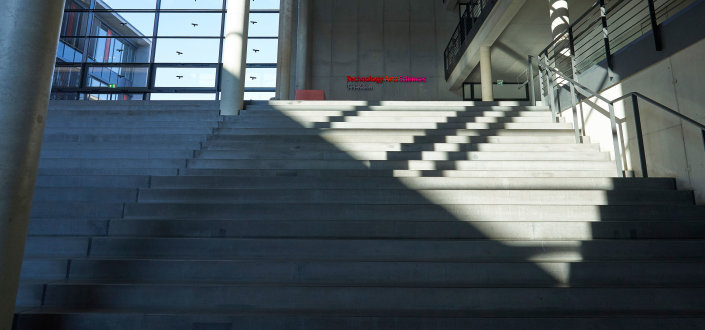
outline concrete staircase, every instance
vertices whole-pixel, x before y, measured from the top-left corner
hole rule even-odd
[[[617,178],[614,163],[592,143],[576,144],[569,123],[551,123],[547,108],[501,104],[472,106],[457,102],[391,102],[372,106],[357,102],[279,102],[249,107],[240,117],[220,118],[216,103],[66,103],[54,104],[49,114],[16,317],[17,329],[136,329],[192,329],[197,330],[270,329],[705,329],[705,208],[694,205],[692,192],[676,190],[673,178]]]

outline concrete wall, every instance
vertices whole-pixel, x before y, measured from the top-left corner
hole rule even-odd
[[[639,103],[648,169],[650,177],[676,177],[680,189],[694,189],[696,193],[696,201],[700,204],[705,204],[705,146],[699,129],[645,102]],[[611,100],[633,91],[643,94],[701,123],[705,123],[705,65],[700,64],[705,56],[705,40],[702,40],[658,62],[603,91],[601,95]],[[634,170],[637,176],[641,176],[631,100],[627,100],[615,106],[618,119],[621,123],[622,148],[626,151],[624,159],[628,169]],[[602,101],[583,105],[586,133],[595,142],[599,142],[605,151],[613,149],[608,120],[605,111],[608,107]],[[571,122],[572,115],[570,111],[566,111],[562,114]]]
[[[699,0],[681,13],[668,19],[662,25],[664,48],[661,52],[655,50],[652,32],[647,33],[613,55],[614,66],[610,76],[604,61],[579,75],[579,82],[591,89],[601,91],[601,95],[611,100],[630,92],[638,92],[704,124],[705,122],[705,66],[700,63],[705,56],[705,30],[699,28],[705,9],[705,1]],[[697,203],[705,205],[705,148],[699,131],[692,126],[644,102],[640,102],[649,176],[676,177],[681,189],[695,189]],[[631,100],[614,105],[620,127],[621,149],[625,151],[622,160],[628,170],[634,170],[637,176],[641,176]],[[596,142],[600,143],[603,150],[612,152],[613,147],[607,111],[607,105],[592,98],[582,106],[586,135]],[[561,109],[570,105],[570,94],[564,89],[560,94]],[[562,114],[569,121],[573,121],[570,108]]]
[[[325,90],[328,100],[461,100],[461,95],[449,91],[444,78],[443,65],[443,51],[458,22],[457,10],[446,10],[441,1],[433,0],[313,0],[312,5],[312,73],[312,88]],[[372,90],[349,90],[346,80],[347,76],[406,76],[427,77],[427,83],[396,83],[372,84]]]

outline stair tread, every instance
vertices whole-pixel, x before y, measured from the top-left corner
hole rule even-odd
[[[56,325],[58,330],[112,329],[117,324],[136,329],[232,329],[235,323],[259,329],[407,329],[530,328],[598,328],[664,328],[699,328],[705,317],[705,207],[694,205],[692,191],[678,189],[673,178],[621,178],[609,156],[587,138],[576,144],[572,123],[552,122],[549,107],[515,103],[443,102],[275,101],[249,106],[239,117],[220,117],[217,102],[51,103],[26,247],[16,320],[22,330]]]

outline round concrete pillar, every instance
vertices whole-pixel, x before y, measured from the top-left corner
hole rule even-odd
[[[482,101],[494,101],[493,92],[493,82],[491,64],[491,50],[489,46],[480,46],[480,58],[481,80],[482,97]]]
[[[293,15],[294,7],[293,0],[280,0],[279,34],[278,47],[277,74],[277,84],[276,88],[277,94],[277,99],[284,100],[290,99],[291,73],[292,36],[293,22]]]
[[[296,71],[296,78],[295,89],[299,90],[310,89],[310,81],[309,77],[310,69],[309,35],[310,19],[310,0],[299,0],[298,13],[297,42]]]
[[[227,7],[223,54],[223,69],[221,75],[221,88],[222,92],[220,105],[221,115],[238,115],[244,104],[244,92],[246,67],[247,47],[247,41],[249,22],[249,16],[250,0],[229,0]]]
[[[11,330],[15,303],[31,208],[44,127],[45,123],[64,4],[64,0],[3,0],[0,6],[0,81],[0,330]]]

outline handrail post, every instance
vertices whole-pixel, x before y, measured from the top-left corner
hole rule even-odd
[[[556,123],[558,118],[559,114],[556,103],[555,96],[555,79],[553,78],[555,74],[548,70],[549,66],[548,61],[548,55],[547,51],[544,55],[544,64],[546,68],[547,72],[547,78],[546,76],[547,81],[548,91],[549,105],[552,111],[553,122]]]
[[[607,11],[605,3],[605,0],[599,0],[600,8],[601,21],[603,30],[603,38],[605,50],[607,64],[610,71],[613,69],[613,65],[610,47],[609,40],[608,26],[607,19]],[[612,76],[611,71],[609,76]]]
[[[570,83],[573,117],[573,122],[575,133],[576,143],[582,143],[581,135],[578,118],[578,115],[576,107],[577,101],[575,87],[574,83]],[[576,62],[574,42],[573,30],[572,26],[569,26],[568,31],[570,56],[572,77],[576,82],[580,82],[577,76],[576,67]]]
[[[534,88],[534,82],[533,67],[532,62],[533,64],[533,58],[530,54],[528,57],[528,71],[527,71],[529,75],[528,83],[529,95],[530,103],[535,106],[536,104],[536,100]]]
[[[636,94],[631,94],[632,107],[633,109],[636,128],[636,134],[639,152],[640,162],[642,172],[642,176],[646,178],[648,177],[648,173],[646,159],[643,137],[641,124],[640,113],[638,103],[638,98]]]
[[[568,31],[569,42],[569,46],[571,65],[571,69],[572,77],[575,81],[579,82],[576,71],[576,64],[575,51],[574,42],[573,31],[572,26],[569,26]]]
[[[544,85],[544,77],[543,70],[540,63],[541,63],[541,55],[539,55],[537,59],[538,69],[539,79],[540,91],[540,95],[541,101],[544,106],[546,105],[545,94],[546,87]]]
[[[653,0],[647,0],[649,9],[650,18],[652,29],[653,36],[655,44],[655,48],[658,52],[663,50],[662,35],[660,28],[658,24],[656,14],[654,2]]]
[[[614,104],[612,102],[608,103],[610,119],[613,142],[614,155],[618,174],[619,177],[625,177],[625,174],[623,170],[621,155],[619,143],[619,135],[618,137],[616,118],[614,108]]]
[[[571,102],[572,106],[573,120],[573,124],[576,142],[578,144],[582,142],[580,129],[579,127],[578,116],[576,107],[577,101],[575,88],[574,84],[570,81]]]

